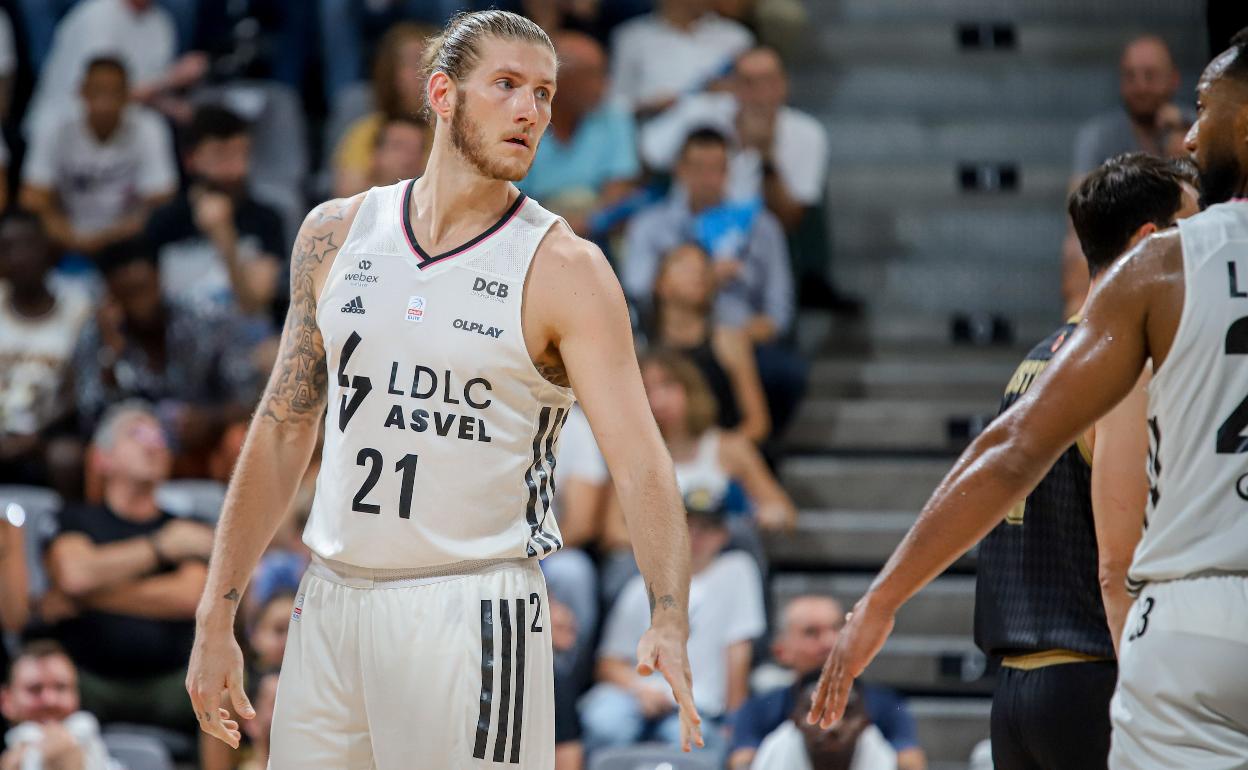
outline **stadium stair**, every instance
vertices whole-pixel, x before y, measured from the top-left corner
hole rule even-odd
[[[1117,56],[1126,39],[1157,30],[1171,43],[1184,76],[1180,98],[1186,101],[1205,57],[1203,4],[1148,0],[806,0],[808,38],[791,60],[793,101],[825,124],[830,138],[828,205],[836,283],[866,300],[867,316],[850,325],[808,315],[800,319],[799,341],[814,360],[809,395],[784,440],[791,453],[782,466],[781,479],[801,510],[795,533],[765,538],[773,566],[772,605],[809,591],[836,596],[848,605],[861,596],[954,458],[996,410],[1003,387],[1030,342],[1043,337],[1061,320],[1058,256],[1065,225],[1063,207],[1074,135],[1084,119],[1117,105]],[[933,770],[962,770],[975,744],[986,737],[993,673],[972,642],[975,560],[973,551],[910,602],[898,616],[896,631],[867,675],[908,693]],[[995,345],[954,343],[958,315],[983,325],[995,316],[1007,332]]]

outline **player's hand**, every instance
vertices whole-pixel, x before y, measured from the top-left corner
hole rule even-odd
[[[859,601],[849,615],[826,662],[807,717],[808,724],[818,723],[824,729],[828,729],[842,717],[853,682],[866,668],[878,653],[894,626],[894,614],[869,604],[869,595]]]
[[[691,671],[686,650],[688,633],[667,625],[656,626],[652,625],[645,633],[639,643],[637,653],[637,673],[647,677],[657,669],[667,681],[678,706],[681,726],[681,746],[683,751],[690,751],[692,746],[704,747],[701,729],[701,719],[693,702]]]
[[[189,663],[186,684],[200,727],[206,733],[237,749],[240,743],[241,735],[238,724],[229,718],[230,712],[220,707],[223,693],[227,693],[236,713],[249,720],[256,715],[243,689],[243,655],[229,626],[214,629],[197,628],[194,644]]]
[[[660,689],[649,684],[647,680],[642,680],[635,692],[642,714],[649,719],[656,719],[670,713],[676,706],[671,694],[666,689]]]

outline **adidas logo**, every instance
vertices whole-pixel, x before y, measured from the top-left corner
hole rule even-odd
[[[361,297],[357,296],[344,305],[341,309],[340,312],[344,313],[365,314],[365,309],[363,305]]]

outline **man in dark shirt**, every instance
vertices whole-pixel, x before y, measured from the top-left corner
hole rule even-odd
[[[775,660],[792,670],[799,678],[820,670],[835,642],[844,617],[843,608],[836,600],[826,596],[809,595],[792,598],[781,614],[781,624],[773,644]],[[743,770],[749,767],[762,741],[794,713],[796,692],[793,686],[786,686],[753,696],[734,714],[729,770]],[[925,753],[918,743],[916,724],[903,697],[891,688],[866,684],[863,689],[867,714],[896,752],[898,770],[924,770],[927,765]]]
[[[280,285],[281,262],[277,255],[285,253],[281,217],[275,210],[251,198],[247,188],[250,159],[249,125],[232,112],[215,104],[199,107],[184,135],[184,160],[189,176],[188,185],[169,203],[155,211],[148,224],[147,237],[157,250],[164,296],[187,304],[224,309],[264,323],[253,330],[255,334],[272,333],[271,309]]]
[[[159,275],[149,246],[142,242],[129,242],[103,251],[98,260],[108,289],[95,319],[84,326],[73,357],[76,404],[84,436],[91,434],[107,406],[134,397],[154,403],[184,472],[203,472],[193,464],[217,441],[223,426],[248,415],[258,394],[259,374],[246,345],[239,344],[238,321],[229,314],[161,299]]]
[[[153,722],[176,728],[194,727],[195,721],[185,698],[183,682],[194,633],[194,613],[205,582],[213,531],[206,525],[176,518],[158,508],[154,491],[169,475],[172,459],[159,422],[140,402],[125,402],[107,411],[94,439],[88,459],[88,474],[100,477],[100,502],[67,508],[61,515],[60,530],[48,547],[46,557],[52,584],[44,609],[71,657],[79,664],[83,704],[103,721]]]

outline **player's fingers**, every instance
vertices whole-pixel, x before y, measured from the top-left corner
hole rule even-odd
[[[236,676],[230,681],[228,689],[230,700],[236,712],[244,718],[249,719],[255,717],[255,712],[245,692],[242,684],[241,677]]]
[[[702,749],[705,745],[700,724],[700,719],[696,712],[691,713],[681,708],[680,714],[682,733],[682,751],[690,751],[694,745]]]
[[[638,673],[643,676],[648,676],[652,674],[656,668],[657,664],[657,650],[651,645],[646,645],[643,641],[643,646],[639,646],[638,651],[638,661],[636,669]]]
[[[840,720],[846,700],[847,692],[853,681],[853,677],[848,675],[843,665],[836,665],[833,670],[829,704],[820,723],[821,728],[827,729]]]
[[[827,705],[831,683],[831,672],[834,662],[832,654],[825,663],[816,689],[812,696],[811,705],[807,717],[807,723],[812,725],[820,722]]]
[[[200,705],[196,711],[197,719],[202,730],[209,735],[223,741],[233,748],[237,748],[241,737],[237,730],[231,732],[225,727],[223,714],[228,715],[223,709],[215,708],[206,708],[201,705],[212,699],[202,692],[198,692],[197,701]],[[217,701],[222,697],[219,692],[216,697]]]

